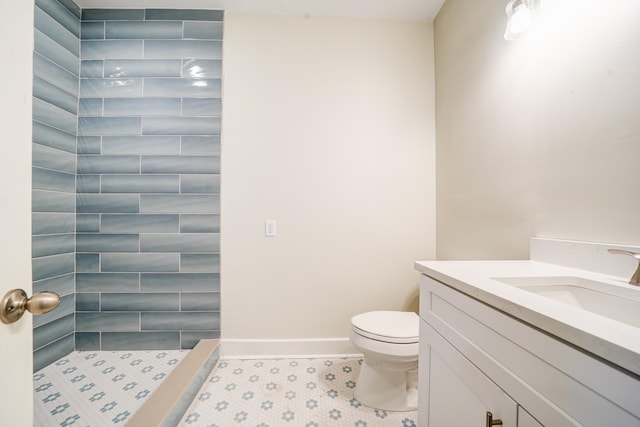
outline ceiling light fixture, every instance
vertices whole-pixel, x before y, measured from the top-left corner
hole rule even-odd
[[[507,15],[507,25],[504,37],[507,40],[514,40],[530,26],[533,20],[534,14],[534,0],[510,0],[507,5],[505,10]]]

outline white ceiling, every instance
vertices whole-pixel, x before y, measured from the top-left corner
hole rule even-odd
[[[123,8],[130,9],[153,8],[204,9],[221,9],[235,12],[251,14],[329,16],[336,17],[350,17],[370,19],[382,19],[432,22],[445,0],[75,0],[81,8]]]

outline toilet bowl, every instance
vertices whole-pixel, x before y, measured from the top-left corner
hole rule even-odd
[[[351,320],[351,328],[350,339],[353,346],[365,356],[356,384],[354,396],[358,401],[372,408],[394,411],[407,411],[417,409],[418,353],[419,318],[414,312],[375,311],[355,315]]]

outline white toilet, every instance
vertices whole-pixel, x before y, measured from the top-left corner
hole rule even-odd
[[[365,356],[356,384],[354,396],[358,401],[372,408],[394,411],[417,410],[418,352],[419,318],[414,312],[374,311],[360,314],[352,318],[350,340],[353,346]]]

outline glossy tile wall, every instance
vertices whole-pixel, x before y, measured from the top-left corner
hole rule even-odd
[[[38,370],[74,350],[75,222],[76,138],[77,108],[79,92],[80,8],[70,0],[36,0],[34,12],[35,39],[33,58],[33,112],[32,173],[33,181],[32,204],[32,259],[33,293],[49,289],[61,295],[60,307],[50,313],[33,317],[34,370]]]
[[[108,9],[84,9],[82,13],[81,29],[76,212],[76,346],[77,350],[166,349],[192,348],[199,339],[219,337],[219,222],[222,25],[223,12],[210,10]]]

